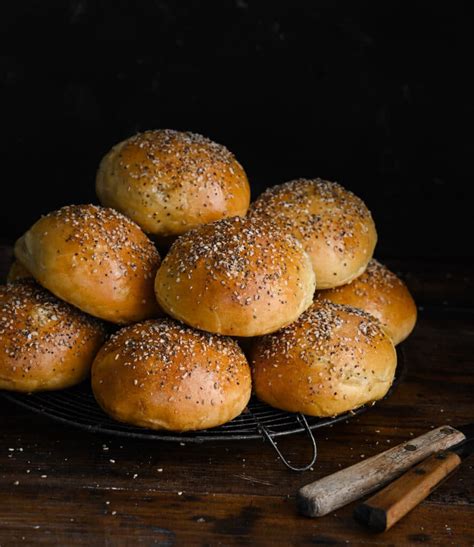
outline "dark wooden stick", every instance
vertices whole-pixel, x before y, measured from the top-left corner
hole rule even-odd
[[[297,500],[300,512],[308,516],[315,517],[322,516],[334,510],[378,489],[398,477],[409,468],[430,456],[434,453],[448,448],[464,440],[466,436],[461,432],[449,426],[443,426],[377,455],[305,486],[300,489]]]
[[[376,531],[383,532],[390,528],[423,500],[461,463],[461,459],[456,453],[447,451],[435,454],[410,470],[392,483],[355,509],[354,516],[358,521]]]

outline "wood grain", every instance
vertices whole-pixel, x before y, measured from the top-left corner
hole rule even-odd
[[[429,458],[413,468],[365,502],[357,507],[354,512],[355,518],[370,528],[378,532],[382,532],[389,529],[430,494],[438,485],[444,479],[461,463],[461,459],[455,452],[445,451],[434,454]]]
[[[390,449],[307,485],[300,489],[298,495],[298,504],[301,514],[312,517],[320,517],[368,494],[376,490],[394,479],[412,466],[436,452],[465,440],[464,434],[449,426],[441,426],[418,437],[407,441]]]
[[[366,531],[352,518],[353,504],[319,519],[309,519],[297,514],[296,493],[303,485],[353,464],[443,424],[453,425],[471,422],[474,416],[473,399],[474,312],[468,307],[433,306],[435,292],[431,292],[431,303],[421,310],[417,327],[403,347],[408,368],[407,376],[392,397],[352,420],[315,432],[320,454],[312,472],[297,474],[285,469],[266,442],[220,442],[198,445],[128,440],[91,434],[62,425],[13,405],[0,397],[0,546],[16,547],[23,544],[96,545],[208,544],[287,545],[335,544],[402,545],[474,545],[474,466],[468,460],[423,503],[382,536]],[[311,449],[304,434],[278,439],[279,448],[296,464],[308,461]],[[431,286],[438,286],[438,302],[443,302],[444,290],[450,291],[460,302],[474,296],[464,284],[444,286],[444,271],[455,271],[463,276],[460,265],[444,269],[436,282],[434,268],[430,264]],[[404,272],[418,272],[417,285],[424,284],[419,262],[399,263]],[[10,249],[0,247],[0,272],[6,270]],[[469,279],[473,271],[465,269],[465,277]]]

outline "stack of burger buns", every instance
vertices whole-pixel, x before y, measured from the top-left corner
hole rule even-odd
[[[104,157],[97,172],[96,189],[101,205],[69,205],[40,218],[14,245],[15,260],[5,285],[0,288],[0,389],[28,392],[62,389],[90,378],[95,399],[110,416],[123,422],[149,428],[183,431],[215,427],[235,418],[244,410],[252,393],[273,407],[315,416],[334,416],[384,397],[394,378],[397,358],[394,346],[410,335],[416,320],[416,307],[403,281],[372,257],[377,239],[373,218],[363,201],[337,183],[316,179],[297,179],[268,189],[252,204],[246,173],[229,149],[197,134],[156,129],[138,134],[114,146]]]

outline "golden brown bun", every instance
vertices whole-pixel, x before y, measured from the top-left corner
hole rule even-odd
[[[371,214],[361,199],[338,184],[318,179],[298,179],[268,189],[251,205],[249,215],[259,218],[270,218],[282,228],[298,238],[311,258],[316,276],[317,289],[330,288],[348,283],[364,271],[373,254],[377,239],[375,227]]]
[[[415,326],[417,315],[417,309],[414,301],[405,284],[393,273],[386,267],[373,258],[364,273],[348,284],[337,288],[327,290],[317,291],[316,299],[326,299],[339,304],[344,304],[362,309],[374,316],[380,321],[395,345],[406,339]]]
[[[255,393],[260,399],[277,408],[314,416],[332,416],[345,412],[381,398],[386,394],[393,381],[397,360],[395,349],[390,339],[376,319],[361,310],[324,301],[316,303],[300,317],[298,321],[276,333],[265,336],[255,342],[251,358]]]
[[[27,392],[62,389],[78,383],[87,376],[94,358],[105,339],[105,331],[101,322],[85,314],[55,297],[32,280],[20,280],[0,287],[0,389]]]
[[[134,322],[157,315],[158,309],[153,290],[153,280],[160,262],[159,254],[153,244],[135,223],[115,210],[91,205],[74,205],[64,207],[41,218],[16,242],[14,251],[17,258],[41,284],[60,298],[97,317],[119,324]]]
[[[113,207],[127,215],[140,225],[145,232],[155,235],[158,240],[169,240],[199,225],[226,217],[246,215],[250,199],[250,188],[243,168],[226,148],[198,134],[168,130],[155,130],[138,134],[118,144],[103,158],[97,174],[96,185],[97,194],[102,204]]]
[[[253,336],[272,332],[293,321],[311,304],[315,286],[315,281],[310,260],[297,240],[291,236],[280,232],[268,222],[245,218],[235,217],[199,227],[179,238],[173,245],[158,271],[155,283],[155,289],[158,301],[164,310],[172,316],[194,327],[215,333],[237,336]]]
[[[169,319],[163,319],[134,325],[122,329],[109,340],[96,357],[92,369],[92,388],[98,403],[112,417],[123,422],[149,428],[179,431],[196,430],[218,426],[231,420],[242,412],[248,403],[251,392],[251,378],[249,366],[237,343],[231,339],[205,333],[186,327]]]
[[[11,266],[7,276],[7,282],[12,282],[17,281],[21,279],[32,279],[33,277],[29,271],[17,260],[14,260]]]

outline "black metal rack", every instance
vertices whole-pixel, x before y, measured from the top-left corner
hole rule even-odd
[[[364,406],[336,417],[322,418],[306,416],[275,409],[252,397],[246,410],[232,421],[215,428],[193,432],[180,433],[150,430],[118,422],[109,417],[97,404],[92,393],[89,382],[87,381],[75,387],[60,391],[27,394],[10,392],[2,392],[3,397],[16,404],[60,422],[92,432],[131,438],[166,441],[202,443],[208,441],[263,439],[262,437],[270,442],[286,466],[295,471],[307,470],[315,463],[317,456],[317,446],[312,430],[328,426],[353,417],[367,410],[370,406]],[[313,448],[312,461],[306,466],[299,468],[292,466],[279,451],[274,439],[281,436],[304,432],[308,432]],[[402,351],[397,347],[398,361],[396,378],[386,397],[390,395],[405,373],[405,362]]]

